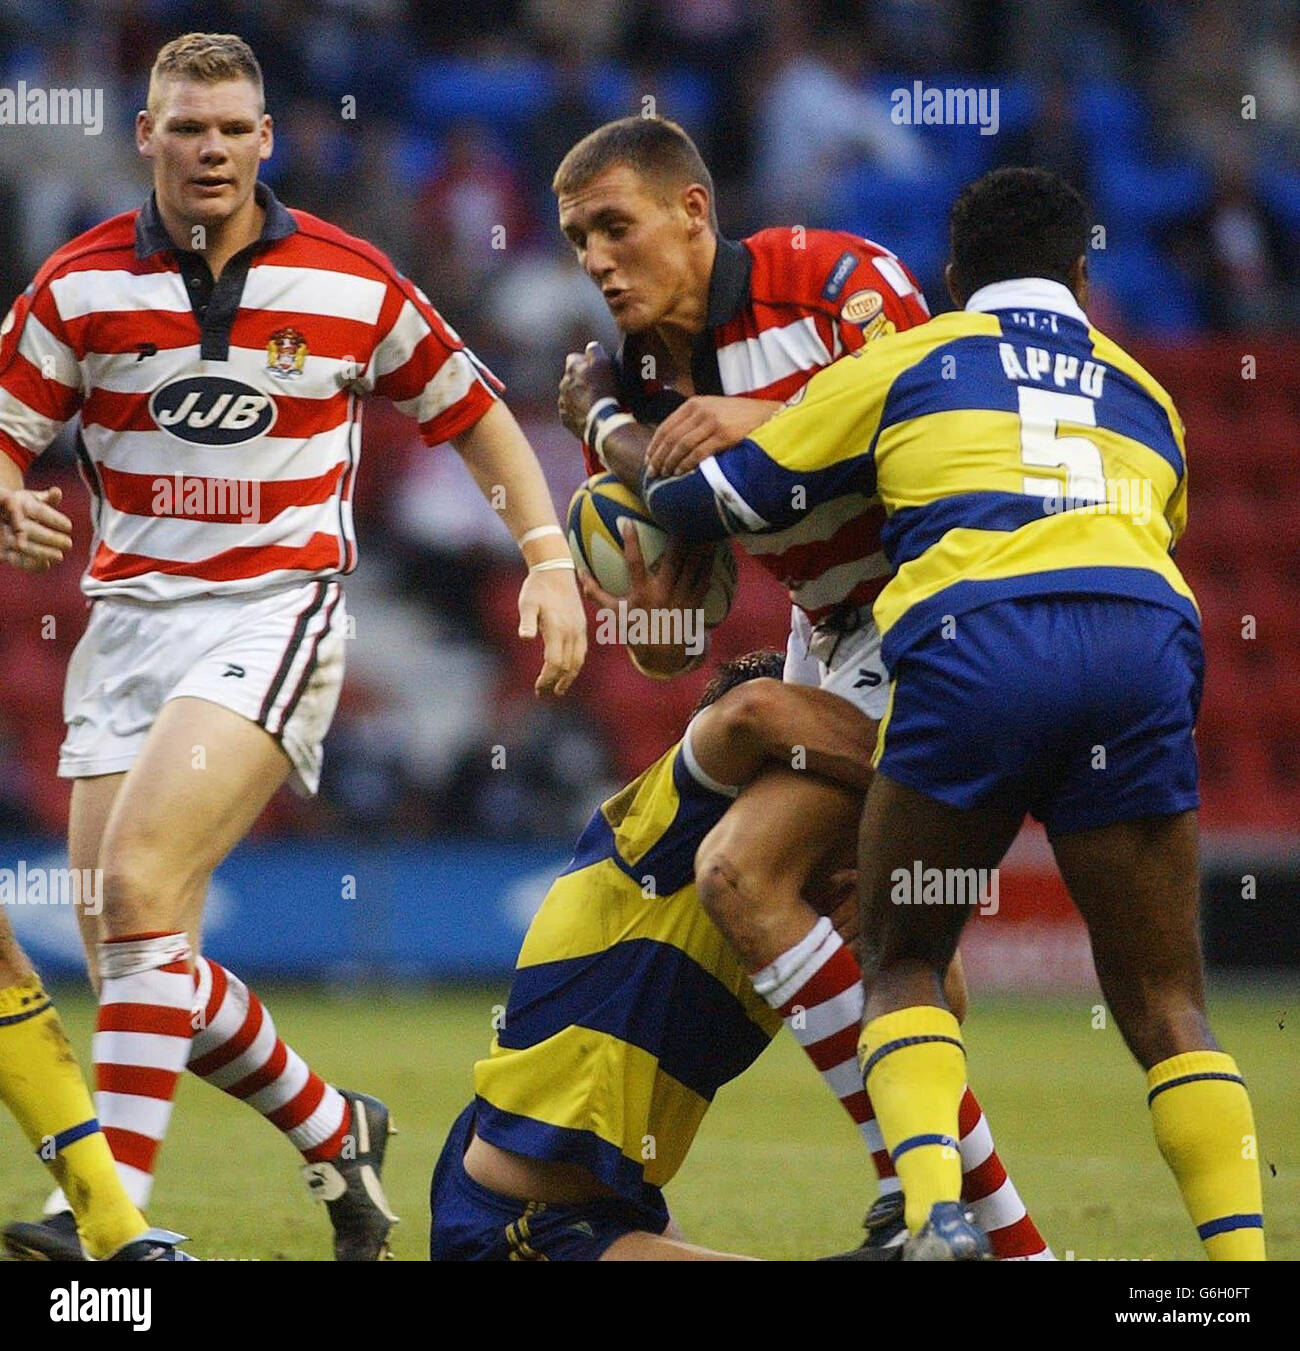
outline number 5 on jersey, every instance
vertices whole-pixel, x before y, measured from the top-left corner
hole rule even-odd
[[[1063,497],[1073,502],[1107,500],[1103,459],[1099,447],[1083,435],[1058,436],[1059,423],[1063,422],[1096,427],[1095,400],[1079,395],[1022,386],[1018,388],[1022,463],[1030,467],[1065,469],[1064,492],[1058,479],[1026,474],[1023,490],[1026,494],[1050,498]]]

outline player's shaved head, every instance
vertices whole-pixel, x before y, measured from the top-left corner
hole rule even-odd
[[[169,79],[211,84],[246,78],[257,90],[259,114],[264,111],[265,101],[261,68],[251,48],[238,35],[193,32],[174,39],[161,48],[151,69],[147,100],[149,112],[156,114],[162,102],[162,83]]]
[[[716,702],[736,687],[751,680],[762,678],[781,680],[784,673],[786,654],[773,648],[753,651],[723,663],[707,685],[692,715],[696,714]]]
[[[999,281],[1027,277],[1050,278],[1073,288],[1078,260],[1086,254],[1088,238],[1088,209],[1081,195],[1069,184],[1047,169],[1013,167],[996,169],[964,187],[950,211],[950,287],[961,304],[983,286]]]
[[[680,125],[666,118],[631,116],[606,123],[583,138],[564,157],[554,175],[552,187],[556,197],[570,196],[584,188],[614,165],[626,165],[647,183],[656,186],[665,197],[698,183],[709,193],[710,223],[716,232],[717,222],[713,180],[693,140]]]

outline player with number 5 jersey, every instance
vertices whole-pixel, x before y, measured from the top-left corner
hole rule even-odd
[[[802,404],[758,431],[754,449],[740,448],[739,484],[762,483],[756,508],[738,486],[738,498],[760,515],[788,510],[780,489],[802,482],[810,498],[839,493],[842,480],[862,477],[876,487],[889,514],[881,540],[895,573],[874,606],[887,667],[945,619],[1000,599],[1062,591],[1123,596],[1169,606],[1196,623],[1195,603],[1170,554],[1186,522],[1186,470],[1181,419],[1163,388],[1117,345],[1091,327],[1072,295],[1058,282],[1031,279],[1000,282],[981,288],[961,310],[878,344],[870,362],[840,363],[813,381]],[[860,452],[834,462],[844,447]],[[731,481],[726,456],[719,467]]]
[[[962,906],[900,906],[891,880],[911,866],[997,868],[1028,812],[1043,823],[1070,893],[1088,926],[1098,978],[1127,1044],[1145,1072],[1154,1133],[1212,1261],[1264,1258],[1259,1166],[1240,1142],[1256,1138],[1250,1100],[1236,1063],[1218,1047],[1207,1019],[1198,935],[1197,774],[1194,731],[1204,669],[1197,606],[1170,553],[1187,523],[1184,429],[1169,396],[1141,366],[1087,321],[1087,209],[1078,193],[1047,170],[1001,169],[966,187],[952,208],[949,289],[959,309],[814,376],[802,400],[715,457],[711,472],[646,481],[646,502],[664,527],[702,536],[787,527],[800,511],[847,493],[878,491],[888,514],[881,540],[895,573],[873,606],[891,679],[859,841],[861,924],[877,945],[858,1054],[864,1080],[906,1197],[907,1258],[963,1261],[989,1256],[986,1234],[962,1210],[955,1148],[966,1065],[961,1030],[939,986],[967,919]]]

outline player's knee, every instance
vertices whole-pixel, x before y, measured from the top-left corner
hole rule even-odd
[[[800,904],[798,881],[780,867],[771,867],[772,860],[739,848],[735,835],[717,827],[700,845],[695,858],[696,888],[703,910],[746,963],[765,964],[772,959],[767,954],[773,927],[788,916],[790,903]]]
[[[102,883],[103,909],[102,917],[105,930],[110,936],[158,928],[158,906],[156,889],[125,859],[104,866]]]
[[[101,855],[104,927],[110,935],[171,928],[179,925],[189,882],[180,869],[169,867],[161,851],[146,843],[123,838],[106,847]]]

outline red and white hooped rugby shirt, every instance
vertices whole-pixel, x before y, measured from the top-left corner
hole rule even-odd
[[[0,333],[0,449],[25,469],[79,411],[78,457],[93,498],[94,536],[82,587],[87,595],[171,601],[201,594],[253,591],[352,571],[357,557],[351,505],[360,448],[361,401],[372,394],[387,398],[418,421],[422,440],[433,446],[467,431],[493,403],[501,386],[421,293],[376,249],[308,213],[288,210],[260,183],[255,192],[267,215],[259,239],[229,261],[215,283],[202,256],[174,247],[151,197],[142,209],[110,219],[55,252],[15,304]]]
[[[883,333],[910,328],[930,318],[920,286],[899,258],[883,246],[846,232],[775,226],[737,242],[719,239],[709,287],[707,325],[694,342],[691,379],[696,393],[785,401],[796,395],[819,370]],[[796,526],[780,531],[736,537],[788,590],[792,601],[816,625],[838,608],[869,606],[888,581],[889,568],[878,539],[886,516],[878,498],[858,495],[830,502],[809,512]],[[655,380],[644,336],[627,336],[617,356],[621,399],[640,421],[658,423],[683,401],[683,395]],[[587,449],[589,473],[601,468]]]

